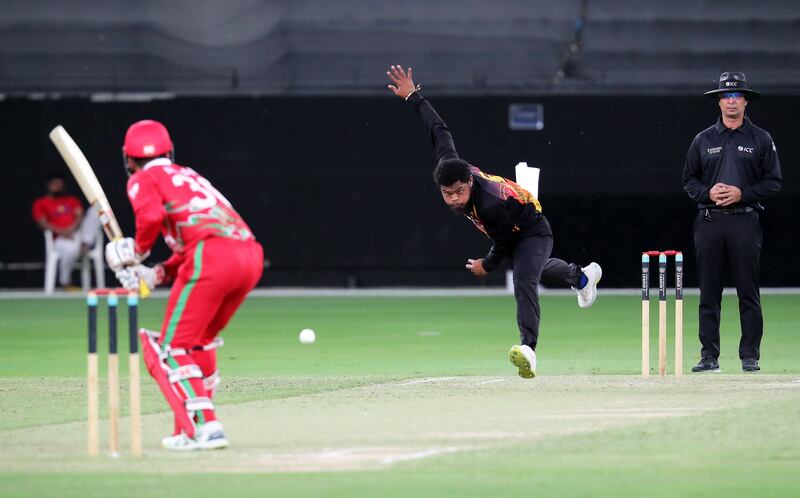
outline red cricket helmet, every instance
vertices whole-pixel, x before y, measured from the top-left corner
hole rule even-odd
[[[162,123],[152,120],[142,120],[131,125],[126,132],[123,148],[123,152],[126,156],[136,158],[145,158],[161,156],[173,150],[173,144],[166,128]]]

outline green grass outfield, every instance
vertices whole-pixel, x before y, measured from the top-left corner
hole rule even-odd
[[[212,453],[172,454],[159,449],[159,440],[171,430],[171,418],[152,380],[143,375],[144,459],[85,456],[85,306],[80,299],[0,299],[0,496],[189,496],[194,497],[285,496],[555,496],[797,496],[800,483],[800,348],[798,295],[763,295],[765,323],[761,373],[742,374],[738,358],[739,323],[735,296],[724,298],[722,374],[691,375],[688,370],[697,360],[697,297],[688,295],[685,305],[685,378],[640,379],[640,303],[636,296],[602,296],[592,309],[580,310],[572,296],[544,296],[537,379],[520,380],[506,358],[507,349],[518,340],[513,297],[261,297],[249,299],[224,334],[226,345],[218,351],[224,386],[216,399],[232,448]],[[140,325],[157,329],[166,301],[152,298],[141,305]],[[317,343],[301,346],[296,335],[304,327],[316,329]],[[656,366],[656,303],[652,308],[651,366]],[[120,348],[125,351],[125,305],[120,305]],[[673,329],[670,319],[668,357],[671,374]],[[127,444],[127,418],[122,417],[123,449]],[[123,381],[123,405],[128,400]]]

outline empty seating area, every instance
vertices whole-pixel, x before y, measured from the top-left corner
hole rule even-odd
[[[107,92],[163,92],[186,95],[274,94],[279,95],[367,95],[385,92],[384,68],[393,62],[414,66],[427,87],[441,94],[626,93],[692,92],[708,87],[715,74],[726,68],[751,72],[760,89],[789,92],[800,71],[800,44],[797,39],[800,11],[791,1],[766,0],[761,2],[604,0],[548,0],[541,2],[518,2],[513,0],[442,2],[411,0],[400,5],[387,1],[257,0],[143,2],[81,0],[77,9],[74,2],[9,0],[0,19],[0,93],[22,95],[32,93],[85,94]]]
[[[717,73],[726,70],[743,71],[751,75],[751,82],[759,88],[776,92],[796,92],[794,83],[800,75],[800,11],[795,2],[768,0],[762,2],[677,0],[669,2],[588,0],[580,50],[576,57],[572,84],[578,88],[589,85],[612,92],[646,91],[661,88],[676,92],[690,92],[713,87]]]
[[[522,2],[502,0],[489,3],[472,0],[457,3],[412,1],[399,6],[395,2],[343,0],[338,2],[308,1],[138,2],[150,8],[137,9],[118,0],[102,3],[85,0],[86,12],[54,0],[45,0],[38,10],[19,0],[11,0],[11,7],[0,21],[0,93],[52,92],[83,93],[114,91],[152,91],[185,94],[373,94],[385,91],[384,67],[391,63],[415,64],[428,87],[451,93],[501,93],[509,89],[534,90],[548,86],[558,70],[562,53],[572,38],[579,0],[542,2],[534,8]]]

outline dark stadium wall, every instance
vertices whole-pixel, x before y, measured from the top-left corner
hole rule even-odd
[[[462,268],[466,258],[483,256],[490,243],[467,222],[448,212],[431,180],[433,159],[430,141],[410,106],[388,95],[384,98],[183,98],[145,102],[96,103],[86,99],[7,99],[0,102],[0,135],[4,158],[0,202],[8,224],[0,250],[0,287],[40,287],[42,270],[24,270],[10,263],[43,261],[43,238],[30,217],[32,199],[41,194],[47,173],[56,170],[69,174],[46,136],[51,127],[62,123],[88,155],[125,231],[132,234],[132,216],[125,196],[120,147],[127,124],[142,118],[160,119],[169,127],[176,145],[177,161],[204,173],[236,206],[264,245],[269,264],[262,286],[398,286],[502,285],[503,270],[479,281]],[[717,119],[716,103],[702,97],[622,97],[438,98],[428,95],[451,129],[461,156],[489,172],[513,177],[513,166],[520,160],[541,168],[540,198],[555,234],[554,256],[584,264],[595,259],[604,266],[604,284],[615,288],[639,286],[639,250],[674,247],[687,252],[687,285],[696,285],[691,230],[695,206],[682,191],[680,177],[686,151],[694,135]],[[797,153],[792,147],[793,118],[785,109],[798,107],[800,98],[781,96],[753,102],[748,112],[755,123],[772,132],[783,164],[784,192],[767,204],[761,278],[764,286],[800,286],[800,265],[792,263],[793,228],[800,217],[800,192],[793,174]],[[546,126],[540,131],[509,131],[507,109],[510,102],[542,102]],[[160,244],[153,256],[163,257],[167,250]]]

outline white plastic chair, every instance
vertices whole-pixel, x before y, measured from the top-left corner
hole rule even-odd
[[[105,287],[104,260],[103,250],[104,242],[102,231],[99,232],[95,246],[81,257],[81,285],[84,292],[90,289],[91,283],[90,264],[94,265],[95,275],[96,287],[101,288]],[[44,290],[45,294],[52,294],[54,290],[60,255],[55,248],[54,239],[54,233],[50,230],[44,230],[45,248],[45,267]]]

